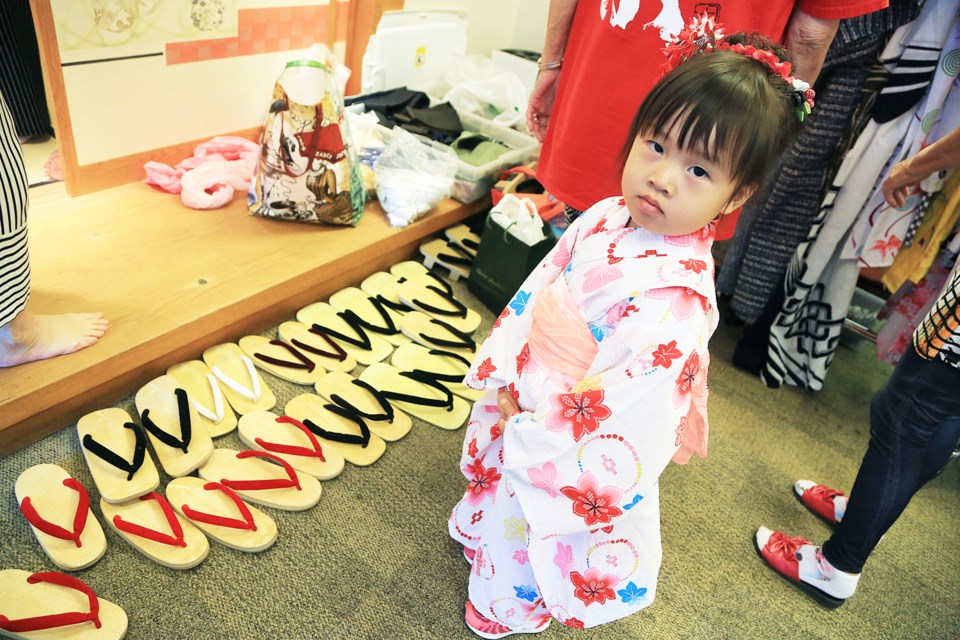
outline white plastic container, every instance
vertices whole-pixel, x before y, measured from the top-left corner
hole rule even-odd
[[[534,137],[495,123],[474,114],[459,114],[464,131],[478,133],[508,146],[512,149],[492,161],[480,166],[476,166],[460,160],[452,192],[451,197],[465,203],[474,202],[489,193],[493,185],[505,169],[528,163],[539,155],[540,144]]]
[[[510,150],[492,161],[480,166],[476,166],[459,160],[455,179],[450,196],[463,203],[470,203],[480,199],[489,193],[493,185],[505,169],[528,163],[539,155],[540,144],[535,138],[473,114],[459,114],[465,132],[478,133],[509,146]],[[384,127],[383,132],[385,140],[389,141],[392,132]],[[425,144],[436,145],[441,144],[418,136]]]

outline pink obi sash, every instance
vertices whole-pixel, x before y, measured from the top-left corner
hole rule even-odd
[[[528,338],[531,356],[547,369],[547,377],[567,390],[583,379],[598,351],[598,346],[583,314],[576,304],[562,274],[556,280],[541,292],[532,311],[532,320]]]

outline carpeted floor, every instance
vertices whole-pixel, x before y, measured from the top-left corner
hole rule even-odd
[[[664,556],[657,602],[634,616],[593,630],[577,632],[553,623],[541,638],[863,639],[943,639],[960,637],[960,563],[956,560],[960,541],[960,464],[953,464],[918,495],[872,556],[854,597],[836,612],[822,609],[766,568],[755,553],[751,534],[761,524],[820,541],[829,533],[827,527],[804,510],[790,493],[793,480],[801,476],[849,490],[867,442],[869,398],[889,376],[889,367],[874,362],[870,345],[838,352],[823,391],[813,394],[790,388],[772,390],[729,365],[737,332],[722,325],[712,341],[710,456],[667,469],[661,483]],[[103,597],[120,605],[128,613],[130,639],[377,638],[471,638],[462,621],[468,570],[460,550],[447,536],[445,520],[466,482],[457,467],[463,431],[447,432],[417,421],[412,432],[369,469],[348,466],[338,478],[325,482],[319,506],[302,514],[265,509],[278,523],[279,540],[261,554],[246,554],[212,543],[209,558],[195,569],[179,572],[150,562],[107,527],[108,552],[96,565],[77,574]],[[53,569],[17,508],[13,487],[18,474],[36,463],[58,463],[89,489],[94,512],[103,524],[98,496],[78,445],[75,424],[1,460],[0,567],[37,571]],[[280,405],[305,389],[263,373]],[[215,441],[218,447],[244,449],[235,432]],[[478,336],[486,335],[494,316],[486,312]],[[135,415],[132,396],[115,404]],[[462,286],[457,292],[481,310]]]

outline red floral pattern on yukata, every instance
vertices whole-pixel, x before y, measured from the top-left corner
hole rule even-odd
[[[580,620],[573,617],[564,619],[561,623],[566,626],[570,628],[577,629],[584,629],[584,623]]]
[[[685,362],[682,370],[676,381],[677,387],[677,391],[682,394],[690,393],[697,376],[700,370],[700,359],[697,351],[692,351]]]
[[[474,460],[472,464],[467,464],[464,470],[466,475],[470,476],[467,492],[468,501],[473,505],[479,504],[488,493],[491,497],[496,494],[496,489],[500,479],[501,475],[495,467],[486,468],[483,464],[483,458]]]
[[[525,343],[520,353],[516,356],[517,375],[519,376],[524,373],[532,372],[536,370],[536,366],[531,356],[529,343]]]
[[[679,262],[684,266],[686,270],[692,271],[698,274],[704,271],[707,267],[706,261],[701,260],[693,258],[688,259],[684,259]]]
[[[510,315],[510,307],[505,307],[493,324],[492,329],[497,329],[500,325],[502,320],[503,320]]]
[[[492,364],[492,359],[487,357],[477,368],[476,375],[477,381],[482,381],[488,378],[493,372],[497,370],[496,366]]]
[[[613,588],[619,583],[619,578],[611,574],[601,574],[599,567],[590,567],[582,575],[578,572],[571,572],[570,579],[575,588],[574,595],[584,603],[584,607],[596,602],[602,605],[608,600],[616,600],[616,594]]]
[[[666,344],[661,344],[653,353],[653,366],[662,366],[668,369],[672,364],[674,359],[682,357],[682,352],[677,349],[675,339]]]
[[[548,430],[558,432],[571,430],[575,441],[579,441],[583,436],[592,432],[599,428],[601,422],[612,415],[610,408],[602,403],[604,399],[604,390],[600,389],[577,393],[550,395],[550,401],[552,408],[546,418],[546,425]]]
[[[574,515],[583,518],[587,526],[610,523],[613,517],[622,515],[623,511],[617,505],[622,495],[622,490],[614,486],[599,487],[597,480],[591,472],[586,472],[581,475],[577,483],[577,487],[567,486],[561,488],[560,492],[565,496],[573,501],[572,508]]]

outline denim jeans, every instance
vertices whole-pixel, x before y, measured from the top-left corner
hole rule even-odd
[[[916,492],[939,472],[948,461],[960,438],[960,370],[938,360],[929,361],[919,357],[911,346],[905,353],[886,385],[874,396],[870,408],[870,440],[851,493],[845,513],[835,532],[823,546],[823,554],[834,567],[849,573],[859,573],[879,540],[900,515]]]

